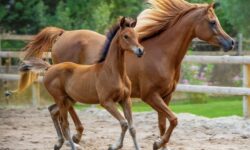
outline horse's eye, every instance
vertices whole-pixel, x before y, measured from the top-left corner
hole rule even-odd
[[[210,25],[213,26],[217,25],[216,24],[216,22],[217,21],[214,20],[210,21]]]
[[[128,35],[124,35],[124,38],[127,39],[129,38]]]

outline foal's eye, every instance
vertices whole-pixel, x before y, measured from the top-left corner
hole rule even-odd
[[[216,22],[217,21],[214,20],[210,21],[210,25],[213,26],[217,25],[216,24]]]
[[[124,35],[124,38],[127,39],[129,38],[128,35]]]

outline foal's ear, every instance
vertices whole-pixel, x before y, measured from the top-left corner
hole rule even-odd
[[[212,8],[213,9],[215,9],[220,6],[220,3],[218,2],[213,2],[208,6],[208,10]]]
[[[137,22],[137,17],[130,25],[130,27],[134,28],[136,26]]]
[[[126,17],[122,17],[120,20],[120,26],[121,28],[125,28],[126,24],[125,25],[126,21]]]

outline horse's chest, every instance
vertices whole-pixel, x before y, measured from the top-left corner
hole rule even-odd
[[[112,94],[112,96],[115,101],[119,101],[127,98],[128,96],[129,98],[130,92],[130,88],[125,85],[127,84],[121,84],[120,86],[113,90],[111,94]]]
[[[107,99],[116,101],[116,102],[126,98],[130,95],[130,88],[126,83],[121,81],[121,82],[112,83],[108,83],[108,85],[103,86],[103,84],[98,84],[101,86],[97,86],[97,92],[99,96],[100,100],[107,100]]]

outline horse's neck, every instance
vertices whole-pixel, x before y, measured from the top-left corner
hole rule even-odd
[[[112,41],[112,42],[105,61],[104,64],[103,69],[108,69],[106,70],[113,72],[109,75],[119,75],[123,80],[126,75],[125,65],[124,58],[124,49],[123,51],[118,43],[118,38],[116,35]]]
[[[174,68],[179,67],[181,63],[193,38],[195,38],[194,32],[196,24],[197,24],[197,20],[199,20],[200,15],[197,15],[197,12],[194,11],[198,11],[200,10],[194,10],[190,12],[184,16],[170,29],[163,32],[159,37],[161,39],[158,39],[159,43],[157,45],[161,46],[162,54],[162,56],[166,59],[170,59],[164,62],[170,62],[175,64]],[[163,56],[166,55],[166,57]]]

